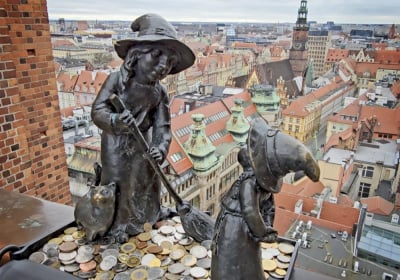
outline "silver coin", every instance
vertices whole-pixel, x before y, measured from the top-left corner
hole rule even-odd
[[[43,247],[43,252],[49,257],[53,257],[58,255],[59,245],[55,243],[46,243]]]
[[[199,267],[193,267],[192,269],[191,267],[190,274],[195,278],[202,278],[206,276],[207,275],[207,271],[203,268]]]
[[[172,259],[169,257],[165,258],[165,259],[161,261],[161,267],[164,267],[170,265],[172,263]]]
[[[36,252],[32,253],[29,257],[29,260],[33,262],[41,264],[45,262],[48,258],[45,253],[41,252]]]
[[[266,250],[268,249],[262,249],[262,259],[268,260],[272,260],[274,257],[274,255],[270,252]]]
[[[185,238],[186,238],[186,234],[184,234],[176,232],[174,235],[175,240],[179,241]]]
[[[142,257],[141,262],[141,264],[144,265],[149,266],[150,262],[155,258],[157,257],[153,254],[146,254]]]
[[[196,264],[199,267],[201,267],[205,269],[210,269],[211,267],[211,259],[207,257],[208,258],[199,259]]]
[[[71,252],[66,253],[60,252],[58,256],[58,257],[62,262],[66,261],[67,262],[71,260],[75,260],[75,258],[77,255],[77,251],[73,251]]]
[[[149,268],[148,273],[148,279],[151,280],[160,279],[165,273],[165,272],[162,268],[158,267],[151,267],[153,268]]]
[[[95,249],[92,245],[83,245],[78,248],[78,254],[81,255],[90,255],[94,253]]]
[[[103,258],[104,258],[111,255],[111,256],[115,256],[113,257],[117,258],[119,254],[119,250],[115,249],[107,249],[105,250],[104,250],[101,254]]]
[[[291,259],[290,256],[282,255],[281,254],[277,256],[277,258],[280,262],[285,263],[289,263]]]
[[[96,276],[96,270],[92,270],[92,271],[85,272],[83,271],[79,271],[77,272],[77,276],[80,278],[86,279],[93,278]]]
[[[88,262],[94,258],[94,255],[90,254],[79,254],[79,252],[75,258],[75,261],[78,263],[84,263]]]
[[[71,264],[69,265],[65,265],[64,267],[64,271],[72,273],[73,272],[75,272],[79,270],[79,268],[80,270],[79,265],[75,264]]]
[[[212,245],[212,240],[206,240],[202,241],[200,245],[204,247],[208,250],[210,250]]]
[[[182,225],[179,225],[174,228],[176,228],[176,232],[182,234],[186,234],[186,233]]]
[[[66,260],[60,262],[65,265],[69,265],[75,263],[75,259],[70,259],[72,260]]]
[[[275,248],[267,248],[266,251],[267,252],[271,254],[275,257],[281,254],[279,250]]]
[[[179,240],[178,244],[179,243],[181,245],[186,246],[192,244],[194,241],[194,239],[190,237],[186,237],[186,238]]]
[[[175,263],[173,264],[168,267],[168,271],[171,273],[175,274],[179,274],[185,271],[185,266],[183,264],[179,263]]]
[[[154,235],[151,239],[153,243],[158,244],[160,243],[160,241],[166,238],[165,236],[160,234],[155,234],[157,235]]]
[[[104,257],[100,264],[100,266],[101,270],[105,271],[109,271],[110,270],[116,265],[118,261],[116,257],[112,255],[108,255]]]
[[[200,245],[195,245],[190,249],[190,253],[195,257],[198,259],[201,259],[206,257],[207,255],[207,249],[204,247]]]
[[[131,272],[130,271],[126,271],[124,272],[118,273],[114,276],[113,280],[131,280],[130,276]]]
[[[164,225],[159,228],[159,232],[165,235],[173,235],[175,232],[175,228],[172,226]]]

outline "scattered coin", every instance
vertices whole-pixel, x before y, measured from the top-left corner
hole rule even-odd
[[[285,255],[281,255],[281,254],[277,256],[277,258],[280,262],[285,263],[289,263],[291,259],[290,256]]]
[[[170,255],[171,259],[176,261],[177,260],[181,259],[185,254],[185,251],[181,249],[176,249],[172,251]]]
[[[97,264],[95,264],[97,263],[93,260],[90,261],[85,263],[81,263],[79,266],[80,270],[84,272],[87,272],[95,269]]]
[[[131,280],[144,280],[148,278],[148,272],[144,269],[137,269],[133,271],[130,276]]]
[[[199,267],[194,267],[190,269],[190,274],[195,278],[202,278],[206,276],[207,275],[207,271],[203,268]]]
[[[108,256],[103,257],[103,259],[100,264],[100,269],[104,271],[108,271],[112,269],[117,263],[117,258],[115,256],[111,255],[106,255]]]
[[[51,244],[56,244],[58,245],[62,243],[63,241],[64,240],[60,237],[56,237],[56,238],[51,239],[47,242]]]
[[[67,234],[63,236],[62,239],[64,242],[73,241],[74,241],[74,239],[72,235],[68,234]]]
[[[168,267],[168,271],[173,274],[178,274],[182,273],[185,269],[185,266],[183,264],[179,263],[175,263],[173,264]]]
[[[83,239],[86,235],[84,231],[77,231],[72,233],[72,237],[76,240]]]
[[[28,259],[33,262],[41,264],[45,262],[48,259],[45,253],[41,252],[35,252],[31,254]]]
[[[66,241],[66,242],[61,243],[59,246],[60,251],[63,252],[67,252],[67,253],[75,250],[75,248],[76,250],[78,246],[79,245],[74,242],[70,241]]]
[[[183,256],[180,261],[182,264],[188,267],[191,267],[195,265],[197,261],[196,257],[192,255],[188,254],[184,256]]]
[[[142,233],[141,233],[137,236],[138,240],[143,241],[149,241],[151,238],[151,236],[149,232],[144,232]]]
[[[205,269],[210,269],[211,267],[211,259],[207,257],[208,258],[205,258],[197,260],[196,266],[201,267]]]
[[[77,227],[68,227],[70,228],[66,228],[64,231],[64,234],[67,235],[71,235],[75,232],[79,230],[78,229]]]
[[[80,269],[79,265],[75,264],[71,264],[69,265],[65,265],[64,267],[64,271],[72,273],[73,272],[75,272],[79,270]]]
[[[277,265],[275,261],[271,260],[262,260],[262,266],[264,270],[265,271],[269,271],[267,272],[274,271],[277,267]]]
[[[66,253],[60,252],[58,256],[60,260],[64,262],[65,261],[75,260],[75,258],[77,255],[77,251],[74,251]]]
[[[289,254],[293,253],[294,249],[294,246],[292,244],[286,243],[281,243],[278,245],[278,249],[284,254]]]
[[[204,247],[200,245],[196,245],[190,249],[190,253],[198,259],[201,259],[206,257],[207,255],[207,249]]]
[[[148,272],[148,279],[151,280],[160,279],[164,276],[165,272],[162,268],[158,267],[152,267],[150,268],[149,268],[147,272]]]
[[[135,256],[130,256],[126,263],[128,266],[129,267],[134,268],[132,267],[136,267],[141,263],[141,259],[139,257]]]
[[[152,224],[148,223],[145,223],[143,226],[144,231],[147,232],[151,231],[152,229]]]
[[[136,245],[133,243],[130,242],[122,244],[120,248],[123,253],[127,253],[127,254],[131,253],[136,250]]]

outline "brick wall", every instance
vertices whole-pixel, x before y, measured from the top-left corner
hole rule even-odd
[[[71,202],[69,190],[66,160],[62,135],[62,131],[50,37],[46,0],[0,0],[0,165],[0,188],[9,191],[16,191],[53,201],[67,204]]]

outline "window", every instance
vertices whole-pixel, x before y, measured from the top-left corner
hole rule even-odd
[[[360,182],[359,190],[358,195],[360,198],[369,197],[370,190],[371,184]]]
[[[366,177],[371,178],[373,177],[374,167],[368,166],[363,166],[362,171],[362,177]]]

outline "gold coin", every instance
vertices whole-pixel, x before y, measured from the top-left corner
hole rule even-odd
[[[143,241],[141,242],[148,241],[152,238],[151,237],[150,232],[145,232],[141,233],[137,236],[138,240]]]
[[[183,256],[180,261],[182,264],[188,267],[190,267],[196,264],[197,260],[197,258],[192,255],[188,254],[188,255]]]
[[[261,244],[261,248],[266,249],[271,248],[271,243],[261,242],[260,246]]]
[[[163,248],[163,251],[159,253],[159,254],[163,256],[168,255],[171,253],[171,250],[166,248]]]
[[[148,265],[150,267],[160,267],[161,265],[161,260],[157,258],[155,258],[151,260],[150,261]]]
[[[127,242],[129,243],[125,243],[121,245],[120,250],[124,253],[128,254],[136,250],[136,245],[133,243]]]
[[[68,235],[72,235],[74,232],[78,231],[78,228],[76,227],[71,227],[67,228],[64,230],[64,234]]]
[[[276,270],[275,268],[275,273],[281,276],[285,276],[287,272],[286,271],[286,270],[278,268]]]
[[[131,280],[144,280],[148,278],[148,272],[144,269],[136,269],[138,270],[134,270],[130,275]]]
[[[143,226],[144,231],[146,232],[150,232],[152,229],[152,224],[148,223],[145,223]]]
[[[264,274],[265,280],[268,280],[270,276],[269,276],[268,272],[265,272],[264,270]]]
[[[72,233],[72,237],[76,240],[84,238],[86,234],[85,233],[84,231],[76,231]]]
[[[286,243],[281,243],[278,245],[278,249],[284,254],[291,254],[294,250],[294,246],[292,244]]]
[[[139,258],[135,256],[129,256],[129,257],[126,263],[128,266],[132,268],[133,267],[135,267],[139,265],[141,261],[140,258]]]
[[[55,244],[60,245],[63,241],[63,239],[59,237],[51,239],[48,241],[48,243],[53,244]]]
[[[121,263],[125,263],[125,265],[128,261],[129,257],[129,255],[125,253],[122,253],[118,255],[118,259]]]
[[[170,255],[171,259],[175,260],[175,261],[180,259],[185,255],[185,251],[181,249],[176,249],[172,251]]]
[[[274,271],[277,267],[277,265],[275,261],[271,260],[262,260],[262,266],[265,272],[266,271]]]

